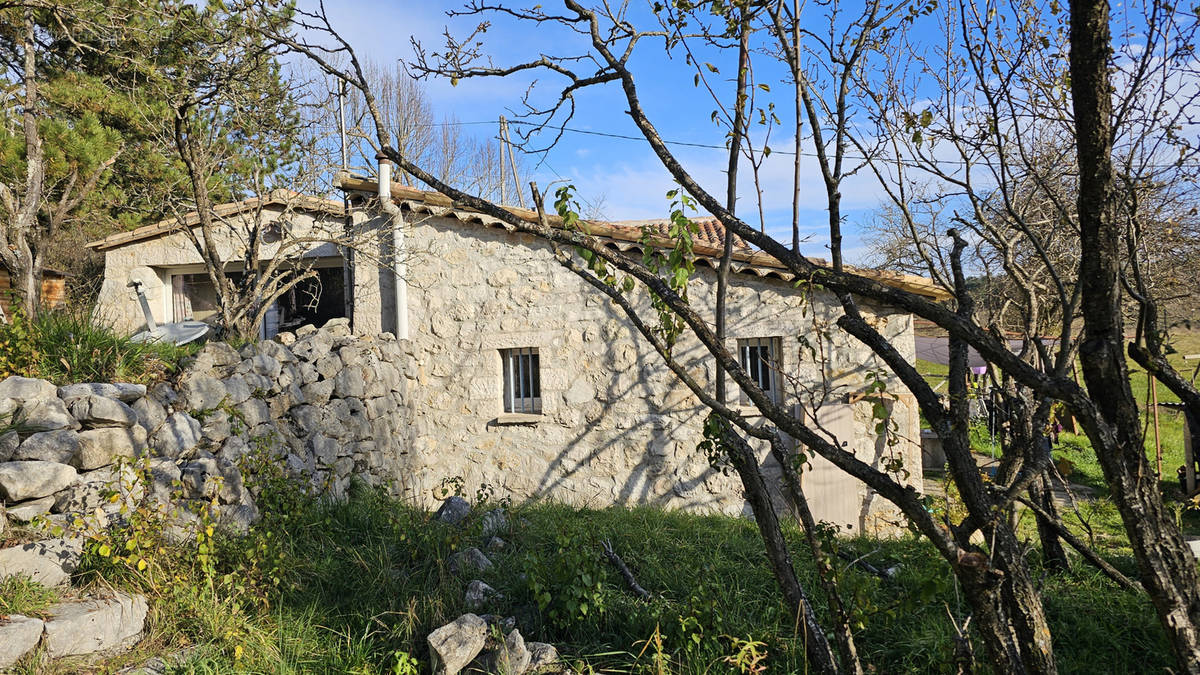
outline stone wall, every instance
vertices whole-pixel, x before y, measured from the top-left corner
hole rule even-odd
[[[277,462],[288,476],[308,484],[315,493],[343,495],[353,476],[373,485],[392,484],[401,473],[400,459],[406,452],[401,432],[407,421],[399,344],[389,337],[351,337],[345,318],[318,329],[309,327],[237,350],[223,342],[206,344],[174,385],[89,384],[56,387],[47,381],[13,377],[0,382],[0,423],[16,416],[19,428],[0,436],[0,497],[9,518],[25,523],[39,516],[61,526],[100,507],[107,518],[119,513],[120,503],[105,503],[100,494],[114,485],[135,486],[132,477],[119,475],[113,465],[118,459],[149,455],[151,496],[163,503],[182,497],[180,516],[188,521],[198,505],[217,497],[217,521],[237,531],[258,518],[250,476],[262,462]]]
[[[743,513],[746,508],[737,479],[713,470],[697,448],[706,409],[673,375],[617,309],[555,260],[548,244],[536,238],[457,219],[454,215],[409,213],[407,232],[411,378],[407,407],[412,420],[403,429],[410,453],[404,457],[397,487],[406,496],[431,508],[440,481],[452,476],[462,476],[469,492],[486,483],[500,495],[520,499],[544,497],[587,506],[646,503],[705,512]],[[819,402],[826,410],[838,407],[854,421],[848,436],[837,440],[879,469],[898,456],[919,490],[920,468],[918,413],[913,398],[868,349],[834,326],[841,307],[827,292],[802,293],[785,280],[736,273],[729,303],[729,347],[736,349],[737,338],[781,337],[787,404]],[[500,349],[532,346],[539,350],[543,411],[538,417],[506,415],[502,407],[503,378]],[[899,520],[893,507],[855,481],[843,477],[838,489],[853,491],[860,506],[852,515],[820,513],[857,530],[878,531]],[[877,375],[888,383],[896,444],[875,435],[871,400],[856,399]],[[909,358],[916,358],[910,315],[865,309],[866,316]],[[674,353],[703,384],[713,382],[713,360],[696,340],[683,340]],[[715,271],[702,265],[689,291],[699,312],[708,315],[714,295]],[[379,317],[356,302],[355,330],[368,330]],[[653,315],[646,295],[634,297],[645,318]],[[359,269],[360,285],[385,276]],[[763,468],[775,471],[764,450]],[[388,296],[381,287],[369,297]]]

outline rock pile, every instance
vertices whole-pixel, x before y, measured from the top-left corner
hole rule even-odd
[[[119,458],[131,458],[146,451],[147,433],[130,404],[145,397],[146,388],[140,385],[80,384],[58,387],[46,381],[14,376],[0,382],[0,421],[12,429],[0,435],[0,496],[9,520],[24,524],[42,516],[66,525],[68,514],[88,513],[103,521],[119,512],[124,503],[100,499],[102,489],[119,481],[113,465]]]
[[[555,647],[549,643],[526,642],[516,625],[515,618],[486,614],[467,613],[427,635],[432,671],[438,675],[456,675],[460,672],[502,673],[512,675],[566,673]],[[505,542],[497,535],[508,532],[509,524],[504,509],[492,509],[481,517],[482,536],[490,551],[497,552],[504,548]],[[471,547],[457,553],[449,560],[449,567],[455,574],[466,575],[491,569],[494,563],[479,549]],[[474,579],[468,583],[464,596],[464,606],[473,611],[478,611],[503,598],[496,590],[482,580]],[[436,521],[455,526],[464,525],[472,509],[465,499],[455,496],[444,501],[434,517]]]
[[[311,326],[236,350],[225,343],[208,343],[197,355],[175,385],[159,384],[148,390],[143,385],[92,383],[57,387],[46,381],[12,376],[0,383],[0,425],[15,427],[0,436],[0,532],[9,519],[23,524],[41,516],[58,525],[67,525],[79,514],[98,517],[101,527],[121,510],[122,503],[100,499],[103,491],[115,485],[126,485],[125,498],[141,499],[132,475],[121,475],[113,465],[118,459],[150,455],[150,495],[162,504],[181,497],[183,519],[216,497],[218,523],[233,530],[243,530],[259,518],[254,496],[242,471],[254,469],[244,460],[256,447],[270,452],[290,477],[306,482],[314,492],[342,497],[353,476],[372,484],[385,484],[399,474],[400,428],[407,418],[402,403],[406,381],[400,344],[388,335],[352,338],[345,319],[335,319],[319,330]]]

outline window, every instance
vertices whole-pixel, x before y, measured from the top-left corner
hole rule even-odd
[[[527,347],[500,350],[503,365],[504,383],[504,413],[542,414],[542,407],[540,384],[540,369],[538,348]]]
[[[779,372],[781,364],[781,339],[777,337],[738,339],[738,347],[740,364],[750,377],[766,394],[768,398],[775,402],[781,401]],[[750,400],[743,390],[741,398],[741,404],[750,404]]]

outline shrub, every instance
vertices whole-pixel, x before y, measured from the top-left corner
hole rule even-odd
[[[78,309],[62,309],[44,310],[35,317],[28,317],[14,304],[8,323],[0,325],[0,379],[13,375],[46,379],[59,384],[72,382],[111,381],[150,383],[163,379],[176,368],[181,357],[194,352],[196,347],[137,343],[93,319],[88,312]]]

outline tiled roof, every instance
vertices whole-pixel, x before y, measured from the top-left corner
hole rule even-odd
[[[268,206],[281,206],[299,211],[322,212],[337,216],[341,216],[343,207],[341,202],[307,195],[289,190],[275,190],[265,196],[252,198],[240,201],[224,203],[213,207],[214,213],[219,219],[247,211]],[[87,243],[86,247],[99,251],[103,251],[139,241],[150,239],[177,231],[184,225],[175,218],[169,218],[150,225],[143,226],[132,230],[113,234],[101,239]],[[190,212],[183,217],[184,223],[191,227],[199,226],[199,216],[197,212]]]
[[[435,216],[453,218],[463,222],[513,231],[514,227],[508,223],[455,202],[441,193],[421,190],[393,182],[391,189],[392,199],[404,209]],[[845,271],[897,288],[937,300],[947,299],[951,294],[925,277],[884,270],[846,267]],[[644,247],[641,228],[630,224],[580,221],[579,230],[600,240],[606,245],[620,251],[633,251]],[[770,276],[793,282],[795,276],[784,264],[769,254],[746,247],[743,241],[742,247],[732,252],[733,271],[763,277]],[[697,241],[693,247],[697,263],[716,268],[723,251],[723,230],[701,228],[706,241]],[[335,183],[344,191],[376,195],[379,187],[374,180],[343,176]],[[523,221],[537,223],[540,215],[528,209],[506,206],[505,210]],[[657,248],[672,248],[676,241],[666,236],[664,228],[663,234],[651,238],[648,245]],[[556,215],[549,217],[551,227],[562,228],[561,222]],[[816,265],[828,266],[826,261],[809,258]]]

